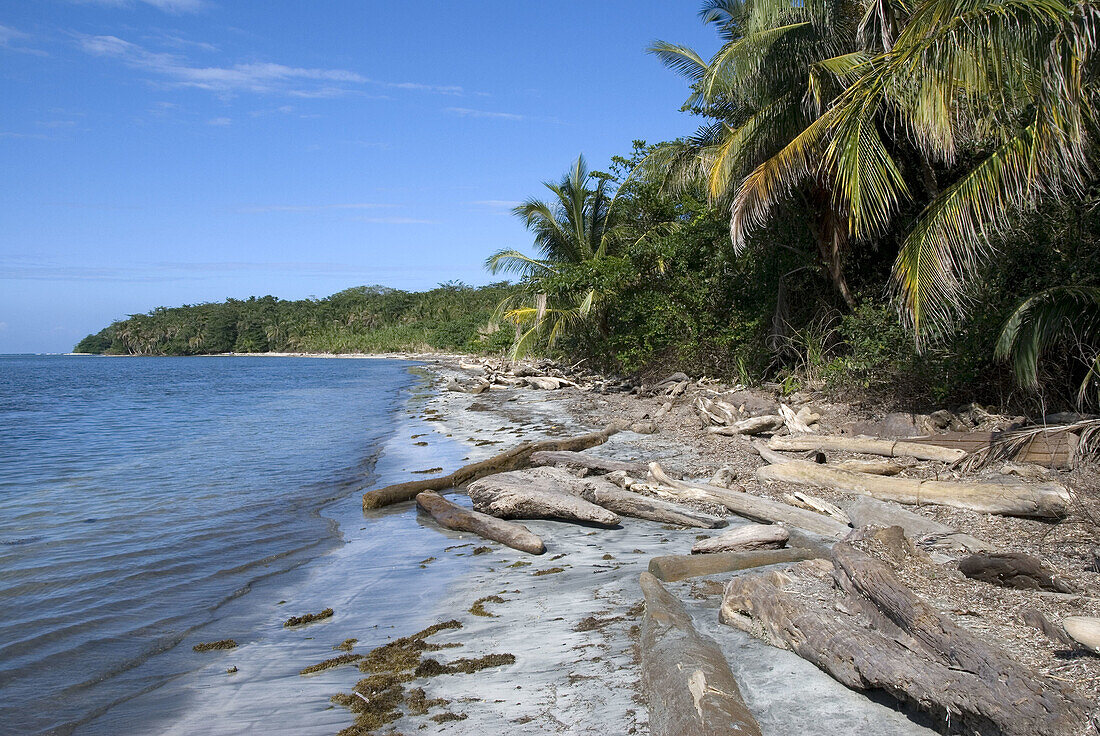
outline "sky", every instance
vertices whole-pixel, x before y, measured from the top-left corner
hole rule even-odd
[[[115,319],[165,306],[271,294],[284,299],[320,297],[363,283],[420,291],[450,280],[482,285],[495,279],[482,268],[486,256],[502,248],[528,248],[532,239],[509,209],[560,177],[581,152],[594,169],[604,169],[637,138],[654,142],[692,133],[699,122],[679,109],[687,95],[686,83],[644,51],[655,38],[689,44],[709,56],[719,44],[691,1],[627,0],[409,2],[366,0],[0,0],[0,353],[62,352]]]

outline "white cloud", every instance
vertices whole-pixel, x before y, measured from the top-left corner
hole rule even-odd
[[[29,34],[17,30],[11,27],[0,25],[0,48],[9,51],[34,55],[39,56],[49,56],[46,52],[41,50],[23,46],[22,43],[31,38]]]
[[[462,117],[479,118],[499,119],[517,121],[525,120],[525,116],[512,113],[488,111],[459,107],[447,107],[444,112],[452,113]]]
[[[394,205],[382,203],[332,203],[330,204],[304,205],[260,205],[241,208],[237,212],[246,213],[291,212],[316,212],[338,210],[356,210],[394,207]]]
[[[166,12],[176,14],[200,11],[208,6],[207,0],[69,0],[77,4],[92,4],[110,7],[129,8],[144,4]]]
[[[232,119],[227,117],[217,117],[207,121],[207,124],[213,126],[228,126],[232,124]]]

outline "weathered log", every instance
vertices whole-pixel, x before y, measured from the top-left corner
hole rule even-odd
[[[846,511],[854,527],[880,526],[884,527],[898,526],[921,547],[928,547],[953,551],[966,551],[970,552],[989,551],[995,549],[994,545],[986,541],[961,532],[952,527],[868,496],[861,496],[847,506]]]
[[[755,435],[774,431],[783,425],[783,418],[777,415],[765,415],[742,420],[728,426],[713,426],[707,428],[708,433],[726,436],[747,435]]]
[[[519,445],[491,458],[464,466],[446,476],[400,483],[366,492],[363,497],[363,509],[367,510],[412,500],[422,491],[443,491],[494,473],[509,471],[529,465],[531,454],[540,451],[578,451],[602,444],[622,428],[613,424],[603,430],[570,438],[523,442]]]
[[[673,582],[693,577],[719,574],[776,564],[785,564],[827,556],[827,550],[820,546],[793,546],[779,549],[707,554],[673,555],[655,557],[650,560],[648,571],[661,580],[667,582]]]
[[[784,404],[780,404],[779,409],[779,414],[782,418],[783,422],[791,433],[813,433],[810,428],[791,408]]]
[[[800,492],[796,492],[792,494],[785,494],[784,499],[790,504],[797,507],[807,509],[830,517],[846,526],[850,524],[850,520],[847,514],[834,504],[811,495]]]
[[[746,524],[714,537],[697,541],[691,549],[691,555],[760,550],[767,549],[778,549],[784,547],[789,539],[789,533],[784,527],[773,524]]]
[[[649,706],[649,732],[655,736],[714,736],[736,734],[740,736],[762,736],[759,726],[743,701],[737,683],[719,646],[713,639],[699,634],[694,628],[689,614],[681,602],[667,591],[652,574],[641,573],[640,583],[645,600],[645,614],[642,621],[641,678]]]
[[[647,470],[646,464],[639,462],[628,462],[599,457],[582,452],[564,451],[541,451],[532,453],[530,461],[533,466],[554,466],[590,470],[602,473],[622,471],[630,475],[644,477]]]
[[[848,527],[830,518],[771,499],[704,484],[688,483],[670,478],[657,462],[650,464],[650,473],[673,497],[685,500],[705,501],[722,505],[734,513],[752,520],[773,523],[781,522],[825,537],[840,539],[848,534]]]
[[[672,410],[673,406],[672,402],[665,402],[657,411],[654,415],[654,420],[659,419],[666,415]]]
[[[440,526],[452,530],[468,532],[524,552],[538,555],[545,553],[545,546],[542,539],[523,525],[503,520],[461,507],[445,499],[435,492],[428,491],[417,494],[416,503],[418,508],[430,514]]]
[[[800,655],[848,687],[858,690],[882,690],[930,714],[944,733],[961,728],[976,733],[1009,736],[1051,736],[1081,732],[1086,720],[1084,701],[1067,688],[1038,675],[956,625],[909,591],[885,564],[841,542],[834,549],[835,574],[854,595],[845,595],[834,588],[831,578],[807,562],[785,572],[734,577],[727,585],[719,619]],[[829,590],[818,596],[790,593],[789,585],[807,581]]]
[[[1096,654],[1100,654],[1100,618],[1079,616],[1063,618],[1063,627],[1067,635],[1074,641]]]
[[[1066,515],[1071,499],[1066,488],[1056,483],[1029,484],[1018,481],[966,483],[879,476],[842,470],[819,464],[802,461],[792,461],[787,463],[765,466],[757,469],[757,478],[762,481],[778,481],[868,495],[884,500],[913,505],[929,504],[950,506],[986,513],[1039,518],[1060,518]]]
[[[963,450],[902,441],[859,436],[852,437],[829,435],[792,435],[783,437],[773,437],[769,442],[770,449],[789,451],[817,450],[826,451],[841,451],[895,457],[913,457],[918,459],[954,463],[964,458],[967,453]]]
[[[892,476],[898,475],[905,467],[889,459],[849,459],[829,463],[830,466],[838,469],[871,474],[875,475]]]
[[[1028,554],[1009,552],[984,552],[971,555],[959,561],[958,568],[966,577],[1002,587],[1015,589],[1040,590],[1063,593],[1072,593],[1076,590],[1037,558]]]
[[[531,470],[500,473],[482,478],[470,484],[467,490],[476,511],[507,519],[551,519],[591,523],[606,526],[617,526],[620,520],[616,514],[569,492],[561,477],[556,474],[578,481],[584,480],[553,468],[537,468]]]

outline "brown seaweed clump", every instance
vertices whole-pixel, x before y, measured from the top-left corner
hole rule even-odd
[[[232,639],[225,639],[216,641],[199,643],[193,646],[193,651],[198,652],[204,652],[218,650],[225,650],[238,647],[238,643]]]
[[[507,602],[503,598],[497,595],[489,595],[481,598],[474,602],[469,611],[472,615],[484,617],[496,617],[484,607],[484,603],[494,603],[501,604]]]
[[[334,612],[332,608],[327,608],[318,613],[312,613],[301,616],[291,617],[283,623],[284,627],[290,627],[302,625],[325,619],[333,616]]]
[[[473,555],[478,555],[487,554],[492,552],[491,548],[487,546],[480,546],[471,551]]]
[[[332,646],[333,650],[339,650],[347,652],[351,652],[354,646],[359,640],[356,638],[349,638],[344,640],[341,644],[336,645]]]
[[[532,573],[533,576],[541,576],[559,573],[564,572],[564,568],[560,567],[554,567]]]
[[[472,674],[487,668],[515,664],[515,656],[511,654],[490,654],[477,658],[459,658],[445,665],[432,658],[424,659],[417,667],[414,674],[418,677],[429,677],[447,674]]]
[[[439,724],[454,721],[460,721],[465,720],[469,717],[464,713],[445,712],[431,717],[431,720]]]
[[[405,702],[409,715],[425,715],[429,709],[436,707],[442,707],[448,705],[450,701],[440,698],[428,699],[423,688],[414,688],[407,694]]]
[[[363,655],[357,654],[344,654],[307,667],[300,671],[299,675],[306,675],[336,667],[341,665],[350,663],[361,659]]]
[[[359,680],[351,694],[341,693],[332,696],[331,702],[346,707],[354,713],[356,718],[356,723],[340,731],[338,736],[367,736],[378,729],[401,718],[402,714],[398,709],[404,698],[404,691],[399,678],[391,674],[378,674]]]

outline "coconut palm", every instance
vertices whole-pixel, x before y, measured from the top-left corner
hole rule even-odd
[[[586,322],[594,322],[598,333],[605,335],[607,328],[602,316],[603,303],[607,295],[598,285],[594,273],[604,259],[617,254],[629,236],[638,234],[631,223],[614,221],[616,199],[624,189],[621,185],[612,196],[608,176],[590,174],[582,154],[559,182],[543,182],[553,196],[549,201],[532,198],[514,208],[513,212],[533,234],[537,258],[513,249],[499,251],[487,259],[486,267],[492,274],[511,273],[522,277],[523,286],[518,293],[505,299],[498,308],[498,315],[516,326],[513,358],[529,353],[540,340],[551,346],[564,334]],[[659,223],[643,231],[634,243],[656,234],[666,233],[675,227],[675,223]]]

